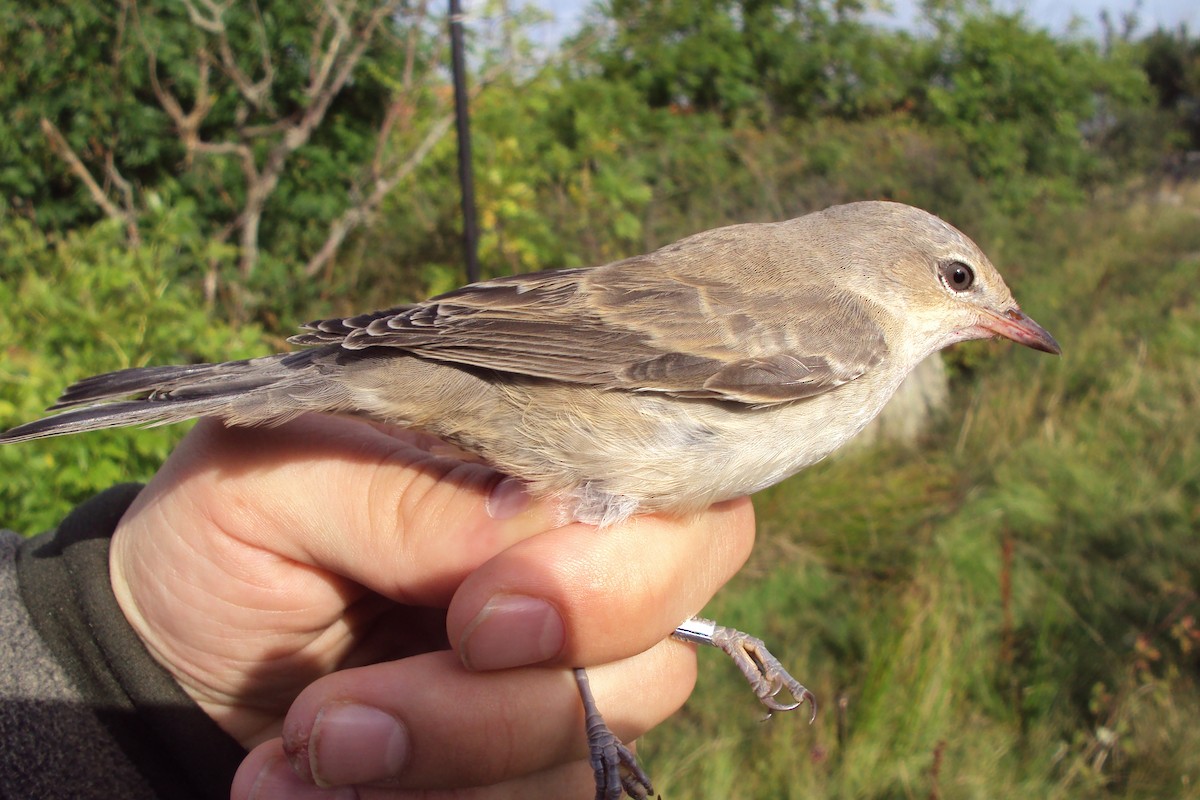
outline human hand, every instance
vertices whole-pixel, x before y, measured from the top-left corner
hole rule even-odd
[[[438,797],[592,797],[594,790],[578,696],[568,666],[588,666],[598,702],[615,731],[627,742],[662,721],[682,704],[694,683],[693,649],[665,639],[679,622],[697,611],[746,559],[753,539],[753,513],[746,499],[723,503],[687,521],[645,516],[598,532],[592,526],[558,523],[562,513],[552,503],[530,501],[519,483],[480,465],[450,458],[428,437],[345,418],[306,416],[276,428],[230,429],[205,419],[192,431],[127,512],[113,538],[110,567],[117,601],[149,649],[206,712],[251,751],[233,783],[233,799],[331,796],[313,786],[357,786],[346,797]]]

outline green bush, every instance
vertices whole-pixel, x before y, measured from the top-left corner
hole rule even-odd
[[[95,373],[152,363],[184,363],[240,358],[265,352],[261,331],[253,326],[236,330],[216,319],[197,287],[174,277],[212,254],[188,213],[175,209],[144,228],[145,246],[130,250],[120,226],[106,222],[59,237],[43,234],[23,219],[9,219],[0,224],[0,344],[0,428],[37,418],[68,383]],[[0,505],[4,525],[30,534],[54,525],[76,502],[117,482],[148,479],[181,435],[179,427],[140,430],[116,430],[0,447]]]

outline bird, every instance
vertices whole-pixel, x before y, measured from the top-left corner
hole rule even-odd
[[[310,321],[290,341],[302,350],[231,362],[133,368],[90,377],[69,386],[49,410],[57,413],[0,433],[0,444],[127,425],[159,425],[210,415],[234,426],[279,424],[306,412],[347,414],[430,433],[525,481],[532,496],[556,498],[572,519],[608,527],[640,512],[687,514],[722,500],[753,494],[819,461],[846,443],[876,416],[916,364],[954,342],[1000,337],[1046,353],[1061,354],[1058,342],[1020,308],[998,271],[972,239],[935,215],[906,204],[862,200],[783,221],[731,225],[698,233],[648,253],[594,267],[544,271],[476,282],[430,299],[357,316]],[[679,627],[677,637],[716,645],[730,653],[768,709],[787,710],[815,700],[755,638],[696,618]],[[599,717],[582,669],[575,674],[587,713],[597,798],[644,797],[654,793],[649,779]],[[784,689],[794,702],[775,698]]]

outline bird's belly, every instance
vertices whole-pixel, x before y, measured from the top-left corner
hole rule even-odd
[[[892,391],[870,393],[849,383],[839,389],[790,403],[756,409],[735,403],[683,399],[624,392],[574,391],[569,402],[527,404],[518,422],[520,437],[499,439],[482,454],[500,469],[527,479],[536,493],[568,497],[577,519],[609,525],[639,511],[690,512],[724,499],[747,495],[778,482],[831,453],[859,431],[878,413]],[[560,409],[549,414],[546,407]]]
[[[376,396],[360,395],[359,407],[377,406],[379,419],[430,431],[480,456],[501,471],[527,481],[534,495],[563,497],[573,518],[603,524],[612,524],[636,512],[690,512],[712,503],[757,492],[824,458],[864,427],[886,403],[902,378],[849,383],[803,400],[757,408],[741,404],[597,388],[516,376],[484,378],[434,363],[414,362],[402,388],[380,378]]]
[[[646,498],[643,508],[693,509],[721,500],[751,494],[779,482],[829,455],[864,427],[879,410],[858,403],[852,413],[839,413],[831,395],[826,394],[780,406],[758,409],[735,408],[726,410],[718,405],[714,411],[693,416],[694,428],[665,447],[660,465],[663,470],[682,477],[683,483],[664,495]]]

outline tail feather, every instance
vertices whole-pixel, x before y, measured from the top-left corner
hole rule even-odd
[[[277,360],[273,357],[212,364],[144,367],[124,369],[85,378],[69,386],[49,410],[57,410],[118,398],[145,397],[151,394],[166,394],[186,386],[224,381],[240,374],[253,372],[255,365],[264,366],[262,362]]]
[[[86,378],[68,387],[51,410],[60,413],[17,426],[0,434],[0,444],[24,441],[115,427],[169,424],[203,416],[216,416],[235,424],[276,424],[308,411],[341,410],[348,406],[346,390],[336,382],[321,378],[315,366],[328,348],[314,348],[307,351],[225,363],[128,369]]]
[[[207,415],[208,411],[201,402],[165,404],[134,400],[78,408],[20,425],[0,434],[0,443],[14,443],[62,435],[126,426],[167,424]]]

